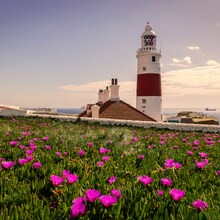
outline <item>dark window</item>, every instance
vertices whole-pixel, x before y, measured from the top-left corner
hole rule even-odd
[[[142,104],[146,104],[146,99],[142,99]]]
[[[143,71],[146,71],[146,67],[143,67]]]
[[[156,61],[156,57],[154,56],[152,56],[152,62],[155,62]]]

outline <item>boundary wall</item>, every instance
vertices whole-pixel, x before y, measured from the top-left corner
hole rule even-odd
[[[92,123],[97,123],[105,125],[111,125],[122,126],[124,125],[136,127],[151,128],[166,129],[180,131],[196,131],[209,132],[220,133],[220,126],[218,125],[209,125],[181,123],[180,123],[157,122],[139,121],[127,120],[105,119],[96,118],[79,118],[76,116],[70,116],[40,115],[36,115],[37,117],[54,118],[58,119],[62,121],[74,121],[72,122],[80,121],[89,123],[94,124]],[[26,116],[29,117],[34,117],[32,116]]]
[[[8,110],[4,110],[0,111],[0,116],[26,116],[27,112],[26,110],[18,110],[14,109],[10,109]]]

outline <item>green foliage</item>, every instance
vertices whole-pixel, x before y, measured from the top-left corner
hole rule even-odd
[[[75,122],[63,122],[54,119],[30,118],[0,118],[0,157],[7,161],[15,161],[16,163],[13,167],[6,169],[0,164],[0,219],[69,219],[73,200],[84,195],[87,189],[98,189],[102,195],[111,193],[111,189],[121,189],[122,197],[111,207],[105,208],[98,199],[93,203],[86,202],[86,212],[79,219],[208,219],[220,219],[220,176],[215,174],[220,168],[220,136],[216,134],[207,134],[199,132],[175,132],[168,130],[134,128],[123,126],[112,126],[84,123],[79,120]],[[61,176],[64,169],[79,176],[79,180],[72,185],[65,180],[61,186],[53,186],[50,179],[51,174]],[[26,150],[30,149],[31,141],[36,147],[33,153],[34,159],[23,165],[19,164],[19,159],[26,158]],[[179,201],[174,201],[169,192],[173,188],[185,190],[185,196]],[[203,211],[198,211],[192,206],[192,202],[198,199],[205,200],[209,207]],[[198,152],[207,152],[208,164],[201,169],[197,168],[195,161],[203,161]],[[165,169],[164,164],[166,159],[172,159],[183,165],[180,169],[173,168]],[[150,185],[144,185],[137,180],[139,175],[146,175],[154,179]],[[168,187],[161,184],[161,178],[168,178],[173,180],[172,185]],[[110,157],[103,167],[98,167],[96,162],[103,161],[104,154]],[[110,152],[100,155],[99,148],[108,148]],[[34,169],[33,162],[39,162],[43,165],[38,169]],[[115,175],[117,179],[113,184],[109,184],[108,179]],[[18,146],[11,146],[10,141],[18,141]],[[78,150],[84,150],[85,156],[78,155]],[[160,197],[156,190],[163,190],[164,194]],[[138,155],[145,155],[143,160],[138,159]],[[26,145],[27,149],[20,149],[21,145]],[[187,155],[189,150],[193,152],[193,156]],[[87,142],[92,142],[93,146],[89,147]],[[45,149],[48,144],[52,149]],[[60,152],[62,156],[58,156],[56,152]],[[49,137],[46,142],[43,137]],[[174,146],[179,146],[175,150]],[[199,142],[196,146],[195,141]]]

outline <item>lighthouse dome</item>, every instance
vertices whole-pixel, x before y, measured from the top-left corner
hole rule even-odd
[[[146,25],[144,33],[141,35],[143,36],[147,35],[156,36],[155,32],[153,30],[152,25],[148,22],[147,21],[147,25]]]

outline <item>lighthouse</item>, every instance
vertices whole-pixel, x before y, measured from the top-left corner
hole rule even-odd
[[[160,63],[161,53],[157,50],[156,45],[156,35],[152,28],[151,24],[148,22],[143,33],[141,37],[141,48],[137,52],[137,80],[136,103],[136,108],[140,111],[157,121],[161,121],[162,96],[161,87],[161,76]]]

